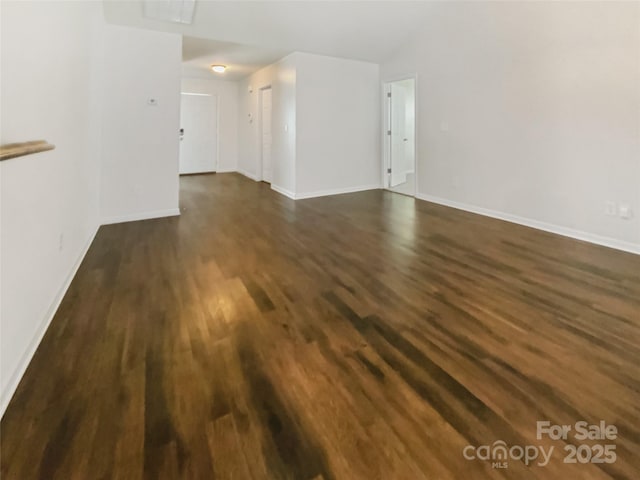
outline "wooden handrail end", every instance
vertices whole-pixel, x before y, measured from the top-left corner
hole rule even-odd
[[[9,159],[55,149],[55,145],[49,143],[45,140],[35,140],[26,142],[6,144],[0,146],[0,161],[8,160]]]

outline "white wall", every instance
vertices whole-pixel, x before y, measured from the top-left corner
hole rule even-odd
[[[418,193],[426,197],[533,223],[627,249],[640,249],[640,3],[597,2],[435,2],[420,32],[381,67],[383,80],[409,73],[418,73]],[[631,204],[635,217],[629,221],[603,215],[606,200]]]
[[[260,88],[272,87],[272,167],[273,171],[272,188],[293,197],[295,190],[296,98],[296,86],[295,53],[262,69],[239,82],[240,103],[239,124],[239,154],[238,171],[251,178],[261,181],[261,142],[260,119]]]
[[[239,81],[239,103],[238,124],[239,146],[238,172],[256,180],[261,180],[260,161],[260,147],[261,141],[259,136],[260,132],[259,112],[260,106],[260,89],[275,86],[276,78],[277,64],[272,64]]]
[[[380,134],[381,88],[379,78],[379,68],[377,64],[302,53],[296,54],[297,81],[297,127],[296,196],[300,198],[340,192],[377,188],[381,187],[380,166]]]
[[[103,121],[103,146],[101,178],[101,213],[103,224],[178,214],[179,179],[178,175],[180,90],[181,72],[181,35],[171,34],[107,25],[105,29],[104,65],[105,73]],[[157,101],[157,106],[150,106],[147,102],[152,98]]]
[[[240,82],[239,149],[239,171],[254,179],[260,179],[260,89],[269,86],[273,88],[273,119],[272,128],[273,188],[291,197],[302,198],[341,192],[375,188],[380,187],[379,148],[380,125],[379,76],[378,65],[369,63],[295,52],[276,63],[264,68]]]
[[[57,146],[55,150],[0,162],[0,240],[1,303],[0,312],[0,414],[4,410],[98,227],[99,105],[97,92],[99,68],[93,53],[100,49],[103,19],[100,3],[91,2],[3,2],[1,25],[1,68],[2,74],[0,118],[0,144],[44,138]]]
[[[238,96],[238,82],[227,81],[213,78],[209,79],[189,77],[189,72],[183,69],[181,85],[182,92],[193,93],[203,93],[217,96],[218,102],[218,172],[236,171],[238,167],[238,113],[239,109]]]
[[[283,193],[296,192],[297,146],[298,142],[297,117],[297,88],[298,84],[296,68],[296,54],[285,57],[277,64],[276,79],[272,92],[272,123],[271,127],[272,139],[272,188],[278,189]],[[258,137],[261,143],[261,131],[258,131]]]

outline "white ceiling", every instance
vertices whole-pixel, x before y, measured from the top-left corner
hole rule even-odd
[[[183,41],[183,71],[191,76],[213,77],[226,80],[237,80],[256,71],[262,67],[275,62],[291,52],[283,50],[262,49],[234,43],[184,36]],[[210,69],[211,64],[222,64],[228,67],[224,74],[213,74]]]
[[[423,1],[256,1],[225,1],[197,0],[193,24],[187,25],[151,19],[143,17],[143,2],[139,0],[104,0],[105,19],[110,23],[178,33],[194,38],[185,39],[186,46],[184,50],[192,67],[215,62],[226,63],[232,67],[238,62],[236,73],[228,72],[229,79],[244,75],[293,51],[299,51],[380,63],[386,59],[409,38],[422,22],[431,2]],[[212,60],[217,54],[224,58]],[[202,39],[215,40],[208,43]]]

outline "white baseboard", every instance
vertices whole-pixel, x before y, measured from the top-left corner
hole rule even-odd
[[[640,254],[640,245],[616,239],[611,238],[535,220],[511,214],[449,200],[429,195],[421,194],[416,194],[416,198],[426,201],[485,216],[533,228],[575,239],[635,254]]]
[[[237,172],[246,177],[251,179],[255,181],[261,181],[257,176],[244,170],[238,169]]]
[[[379,184],[353,187],[349,187],[334,189],[302,193],[295,193],[271,183],[271,189],[292,199],[297,200],[342,194],[360,192],[370,190],[380,189],[381,188]]]
[[[217,172],[215,173],[235,173],[238,171],[234,169],[219,169],[215,171]]]
[[[203,170],[199,170],[197,171],[193,171],[179,172],[179,176],[183,176],[202,175],[214,174],[218,172],[217,170],[209,170],[201,171]]]
[[[98,224],[88,239],[79,256],[73,265],[61,287],[54,298],[44,317],[41,321],[27,348],[23,354],[17,367],[12,374],[5,388],[1,393],[0,402],[0,417],[2,417],[22,378],[27,368],[46,332],[57,311],[59,306],[65,295],[96,235],[100,226]]]
[[[379,189],[381,188],[379,184],[371,184],[373,185],[368,185],[352,187],[349,187],[334,189],[323,190],[311,192],[295,194],[295,199],[303,199],[342,194],[359,192],[363,191]]]
[[[287,197],[295,200],[297,198],[296,197],[295,193],[283,188],[276,185],[272,183],[271,185],[271,189]]]
[[[159,210],[155,211],[143,212],[119,216],[108,217],[102,218],[102,225],[106,225],[126,222],[160,218],[180,215],[180,211],[178,207],[173,209]]]

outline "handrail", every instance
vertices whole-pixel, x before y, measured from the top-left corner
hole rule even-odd
[[[25,142],[0,145],[0,161],[31,154],[54,149],[56,145],[49,144],[45,139]]]

